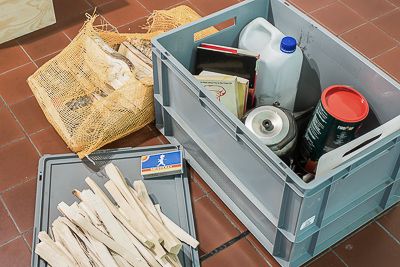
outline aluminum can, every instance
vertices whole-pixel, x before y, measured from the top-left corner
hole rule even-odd
[[[299,148],[297,155],[297,163],[306,171],[315,174],[317,164],[320,157],[324,154],[352,140],[361,126],[363,121],[368,114],[369,108],[367,101],[359,92],[354,89],[347,86],[339,85],[334,85],[325,89],[317,106],[309,122],[305,132],[300,141]]]

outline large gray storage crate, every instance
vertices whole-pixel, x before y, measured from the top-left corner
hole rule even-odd
[[[295,110],[302,110],[316,105],[323,90],[329,86],[339,84],[352,86],[364,95],[370,106],[370,113],[361,129],[364,134],[390,121],[400,114],[400,85],[322,27],[290,5],[280,0],[254,0],[243,2],[194,22],[158,36],[152,39],[155,101],[156,111],[156,125],[171,142],[183,144],[188,162],[282,266],[298,266],[315,256],[390,206],[400,200],[399,158],[400,148],[400,129],[395,131],[366,148],[356,155],[308,184],[304,182],[279,158],[259,140],[211,94],[193,77],[196,49],[202,42],[237,47],[239,34],[244,26],[257,17],[265,17],[286,35],[293,36],[299,41],[304,57]],[[233,18],[236,24],[194,43],[194,33]],[[347,146],[351,151],[354,147],[353,141]]]

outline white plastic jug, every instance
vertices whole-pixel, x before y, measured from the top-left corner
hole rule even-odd
[[[303,58],[302,52],[296,44],[296,40],[291,37],[287,37],[264,18],[259,17],[254,20],[244,27],[241,32],[239,38],[239,48],[256,52],[260,54],[258,66],[255,93],[256,95],[257,105],[271,105],[278,100],[281,106],[293,112],[297,89]]]

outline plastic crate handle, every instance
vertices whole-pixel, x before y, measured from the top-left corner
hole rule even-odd
[[[396,131],[400,130],[400,114],[398,116],[389,121],[384,124],[344,145],[329,152],[325,154],[319,159],[316,172],[316,178],[317,178],[332,169],[349,160],[353,157],[369,147],[383,139]]]

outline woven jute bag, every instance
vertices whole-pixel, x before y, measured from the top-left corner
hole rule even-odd
[[[46,117],[71,150],[82,158],[105,145],[140,129],[155,119],[152,75],[139,79],[137,74],[140,69],[128,62],[126,58],[122,56],[113,49],[119,46],[123,42],[130,42],[151,59],[151,38],[159,34],[200,18],[194,11],[184,5],[167,11],[156,11],[149,17],[146,28],[148,32],[144,34],[135,33],[131,34],[119,34],[115,29],[107,30],[102,26],[93,26],[97,16],[87,15],[88,19],[72,42],[56,56],[40,67],[27,81]],[[209,28],[199,33],[197,39],[217,32],[216,28]]]

